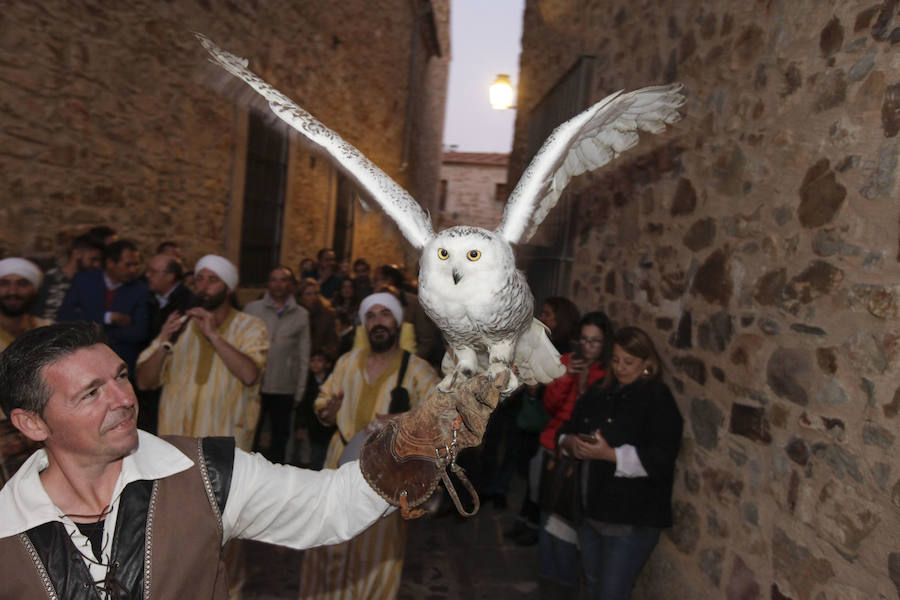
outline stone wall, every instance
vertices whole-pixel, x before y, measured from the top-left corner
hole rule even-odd
[[[897,598],[900,588],[900,474],[895,457],[900,433],[900,210],[897,168],[900,140],[900,6],[895,0],[644,1],[528,0],[525,17],[519,105],[510,180],[514,183],[523,167],[529,111],[581,54],[597,55],[592,100],[616,90],[674,81],[684,82],[689,99],[685,119],[665,136],[644,138],[639,147],[608,168],[578,179],[573,186],[576,230],[573,274],[567,292],[584,309],[605,309],[617,323],[639,325],[654,336],[686,423],[674,497],[676,526],[665,534],[642,576],[636,598],[821,599]]]
[[[3,90],[0,136],[0,254],[24,254],[47,263],[64,253],[68,238],[102,222],[137,240],[147,254],[161,239],[179,240],[190,263],[206,252],[223,253],[235,259],[239,253],[248,106],[267,110],[252,93],[209,62],[191,32],[203,32],[221,46],[248,59],[250,67],[352,143],[427,206],[434,204],[437,188],[449,52],[449,0],[433,0],[439,57],[427,53],[427,19],[413,36],[417,13],[428,4],[423,0],[225,2],[218,0],[124,3],[15,0],[5,3],[0,28],[0,79]],[[331,243],[336,179],[333,168],[291,136],[281,260],[291,265]],[[395,227],[380,214],[357,217],[353,252],[377,262],[404,262],[408,249]],[[404,165],[404,140],[410,141]]]
[[[505,205],[506,193],[500,202],[496,200],[496,186],[506,184],[508,154],[480,153],[446,152],[444,156],[441,172],[441,180],[447,182],[445,209],[434,212],[440,224],[435,229],[442,229],[461,224],[472,225],[492,230],[499,225]]]

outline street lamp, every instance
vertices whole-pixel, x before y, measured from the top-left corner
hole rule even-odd
[[[506,110],[512,108],[516,108],[513,104],[514,92],[513,87],[507,74],[499,74],[489,89],[490,103],[493,109],[500,110]]]

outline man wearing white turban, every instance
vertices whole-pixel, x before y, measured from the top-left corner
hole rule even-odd
[[[0,260],[0,352],[4,349],[19,335],[31,329],[50,324],[48,320],[30,315],[29,312],[35,300],[43,276],[40,268],[29,260],[15,257]]]
[[[137,359],[137,384],[140,389],[155,389],[162,386],[158,430],[161,435],[216,436],[234,436],[238,447],[250,451],[259,414],[259,385],[265,364],[270,341],[263,320],[232,308],[232,298],[239,281],[237,268],[222,256],[208,255],[200,259],[195,266],[195,291],[200,305],[183,312],[174,311],[163,324],[159,334]]]
[[[384,292],[368,295],[360,304],[359,317],[370,344],[352,350],[339,358],[332,373],[321,386],[315,404],[318,419],[325,425],[337,425],[337,430],[329,445],[325,461],[325,469],[337,468],[342,454],[350,440],[367,429],[368,424],[392,412],[403,412],[419,404],[438,383],[437,374],[426,361],[402,349],[399,344],[399,334],[403,318],[403,307],[394,295]],[[377,523],[347,543],[308,551],[303,553],[301,573],[317,573],[316,577],[301,578],[299,598],[320,600],[342,598],[395,598],[399,587],[406,543],[406,525],[397,512]]]

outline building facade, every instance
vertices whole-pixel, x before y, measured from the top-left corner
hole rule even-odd
[[[4,32],[0,48],[4,109],[0,117],[0,182],[6,194],[0,210],[0,253],[24,255],[46,263],[63,254],[69,239],[94,225],[105,224],[138,241],[146,255],[166,238],[179,242],[189,263],[208,252],[222,253],[241,265],[245,282],[261,282],[269,265],[281,262],[295,267],[301,258],[331,245],[345,258],[367,257],[372,263],[407,262],[410,250],[391,222],[379,210],[364,211],[352,186],[326,161],[280,123],[248,88],[209,62],[192,32],[202,32],[225,49],[248,59],[251,69],[353,144],[431,210],[437,198],[449,51],[449,0],[392,0],[329,2],[323,0],[231,3],[200,0],[169,3],[138,1],[121,4],[60,2],[36,3],[15,0],[4,5]]]
[[[441,169],[441,178],[435,226],[437,230],[457,225],[471,225],[493,230],[499,225],[508,194],[506,182],[509,155],[504,153],[483,153],[444,151]]]
[[[900,437],[900,232],[897,167],[900,150],[900,10],[894,1],[673,1],[527,0],[525,16],[517,120],[509,181],[516,181],[544,131],[613,91],[678,81],[687,87],[685,118],[666,135],[646,137],[613,165],[575,180],[549,231],[572,242],[560,255],[549,252],[553,239],[537,240],[527,252],[549,255],[557,292],[574,298],[582,310],[603,309],[620,325],[639,325],[654,336],[686,424],[674,496],[676,525],[664,535],[639,582],[635,598],[821,599],[896,598],[900,589],[900,470],[895,459]]]

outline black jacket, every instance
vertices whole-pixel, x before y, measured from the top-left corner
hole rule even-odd
[[[586,481],[586,488],[583,492],[585,516],[608,523],[650,526],[664,528],[672,525],[671,498],[674,474],[674,466],[680,445],[683,426],[683,420],[669,388],[659,380],[639,380],[627,386],[612,385],[605,388],[598,383],[589,388],[577,403],[570,420],[561,427],[559,434],[590,433],[598,429],[610,446],[616,447],[628,444],[636,447],[639,458],[648,476],[635,478],[615,477],[616,463],[600,460],[583,461],[582,481]]]

